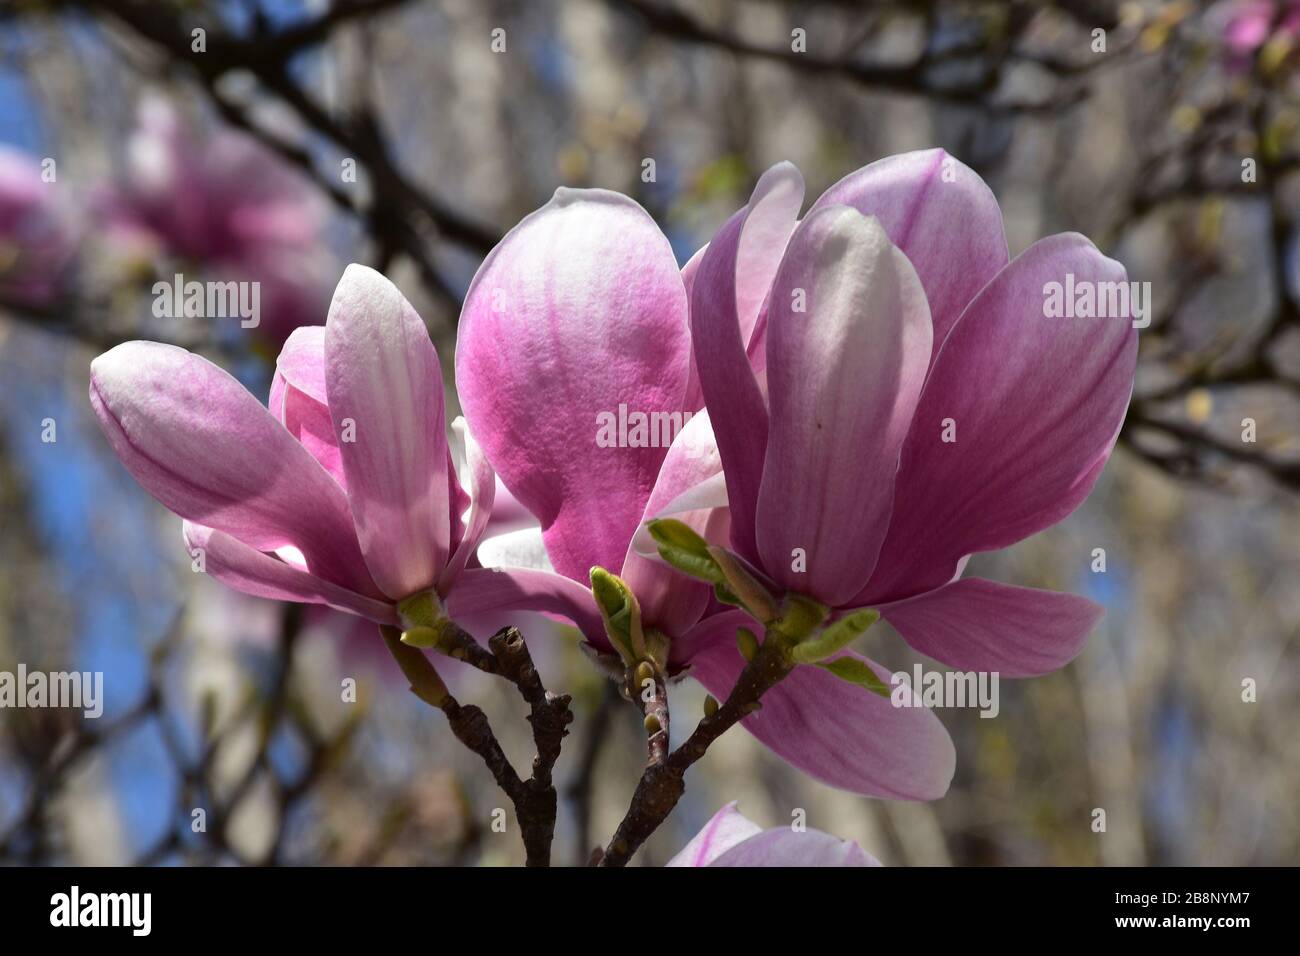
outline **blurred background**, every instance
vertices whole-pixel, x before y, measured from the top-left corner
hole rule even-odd
[[[763,826],[785,825],[802,808],[810,825],[856,841],[888,865],[1300,863],[1300,511],[1300,142],[1300,3],[1240,0],[1213,3],[687,0],[1,0],[0,34],[0,669],[103,671],[104,716],[92,721],[69,709],[0,709],[0,859],[7,863],[512,864],[523,861],[517,833],[492,831],[492,810],[509,806],[480,762],[451,739],[444,717],[412,698],[370,627],[328,610],[287,607],[239,595],[192,571],[179,524],[130,479],[103,441],[86,401],[89,360],[118,341],[151,337],[203,352],[265,397],[278,345],[295,325],[322,323],[335,281],[350,260],[386,271],[418,308],[440,350],[453,408],[451,362],[460,300],[478,263],[502,234],[561,185],[610,187],[636,197],[663,227],[683,263],[740,204],[768,164],[794,160],[814,196],[854,168],[896,152],[940,145],[977,170],[1000,197],[1012,255],[1049,232],[1080,230],[1154,289],[1154,319],[1143,332],[1136,394],[1117,450],[1090,501],[1063,524],[971,568],[996,580],[1076,591],[1109,608],[1080,659],[1047,678],[1001,684],[1001,715],[940,711],[957,744],[958,770],[949,795],[930,805],[867,800],[829,789],[794,772],[740,730],[731,731],[689,775],[687,796],[636,862],[661,865],[728,799]],[[578,864],[615,830],[645,756],[640,714],[579,653],[573,632],[536,618],[518,618],[550,690],[572,693],[577,717],[557,768],[561,805],[555,861]],[[151,286],[174,275],[261,283],[261,323],[156,316]],[[461,669],[448,675],[458,698],[484,706],[517,767],[532,758],[522,706],[505,683]],[[675,732],[689,731],[704,696],[689,680],[674,688]],[[880,624],[873,656],[903,670],[917,658]],[[1106,832],[1094,832],[1093,808],[1106,809]]]

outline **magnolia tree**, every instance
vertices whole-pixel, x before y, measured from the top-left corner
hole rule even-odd
[[[175,346],[134,340],[103,353],[91,364],[90,399],[108,442],[138,483],[183,520],[184,542],[209,575],[239,591],[274,600],[325,605],[370,621],[419,698],[443,712],[455,737],[480,756],[513,804],[529,865],[549,864],[558,803],[552,775],[573,717],[569,697],[544,687],[521,630],[509,626],[480,645],[462,625],[468,615],[528,610],[560,618],[644,718],[646,762],[623,820],[591,862],[620,867],[668,817],[688,784],[687,772],[736,723],[810,777],[858,794],[911,801],[941,798],[955,773],[956,749],[935,714],[884,666],[853,649],[881,616],[916,650],[953,668],[1025,678],[1058,669],[1079,654],[1102,609],[1085,598],[965,575],[970,555],[1006,547],[1062,520],[1086,499],[1116,443],[1134,382],[1138,324],[1125,270],[1078,233],[1047,236],[1010,260],[998,203],[976,172],[939,149],[889,157],[850,174],[805,209],[803,177],[787,162],[766,171],[748,201],[681,270],[655,221],[635,201],[609,190],[565,189],[510,231],[483,261],[464,301],[454,359],[463,417],[447,424],[439,359],[420,316],[384,275],[356,264],[342,272],[324,326],[299,328],[286,337],[266,406],[220,366]],[[676,865],[870,865],[864,850],[812,829],[760,830],[728,804],[673,861]],[[481,708],[455,697],[438,671],[447,656],[514,684],[527,704],[536,754],[527,779],[511,764]],[[703,715],[669,714],[667,684],[690,677],[708,689]],[[528,526],[498,533],[501,515],[524,508]]]
[[[14,682],[0,669],[0,860],[30,862],[549,862],[824,865],[912,863],[1289,862],[1297,842],[1284,807],[1295,777],[1290,636],[1300,368],[1299,18],[1296,2],[794,3],[649,0],[334,0],[318,4],[33,0],[0,7],[0,422],[0,511],[17,516],[0,539],[0,662],[108,661],[106,682],[82,717],[56,707],[8,708]],[[183,550],[154,541],[156,509],[109,454],[181,521]],[[1084,505],[1116,446],[1125,452],[1083,515],[1035,539]],[[87,826],[109,802],[121,826]]]

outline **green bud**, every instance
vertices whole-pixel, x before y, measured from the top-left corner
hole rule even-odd
[[[603,620],[607,636],[626,662],[645,658],[644,640],[641,628],[639,604],[628,586],[617,576],[598,566],[589,570],[592,591]]]
[[[653,666],[648,661],[642,661],[637,667],[635,673],[635,681],[638,689],[645,686],[646,681],[654,681],[655,673]]]
[[[716,698],[711,695],[706,694],[703,704],[704,713],[706,717],[712,717],[718,712],[720,705]]]
[[[746,661],[752,661],[757,654],[759,649],[759,643],[756,634],[751,630],[742,627],[737,630],[737,644],[740,652]]]
[[[406,630],[418,626],[429,628],[435,628],[446,618],[441,603],[436,592],[431,589],[426,591],[418,592],[398,602],[397,609],[400,621]]]
[[[643,723],[645,731],[652,736],[660,732],[662,727],[658,717],[653,714],[649,714],[645,716]]]
[[[647,523],[647,529],[657,545],[659,554],[668,564],[688,575],[713,583],[723,581],[723,572],[711,556],[708,544],[701,536],[683,522],[675,519],[656,519]]]
[[[741,605],[763,623],[769,622],[776,617],[777,609],[775,600],[766,589],[748,570],[740,559],[725,549],[717,547],[709,547],[708,552],[723,574],[726,587],[738,600]]]
[[[818,634],[799,643],[793,648],[792,657],[797,663],[812,663],[828,657],[842,649],[872,626],[879,618],[879,613],[872,609],[862,609],[853,612],[840,620],[833,623]]]
[[[818,662],[814,665],[827,670],[842,680],[854,684],[880,696],[889,697],[891,693],[889,686],[885,684],[865,662],[853,657],[845,656],[834,660]]]
[[[773,627],[786,637],[798,642],[802,641],[818,629],[829,614],[830,610],[827,606],[803,595],[795,593],[788,593],[783,601],[779,619],[775,621]]]

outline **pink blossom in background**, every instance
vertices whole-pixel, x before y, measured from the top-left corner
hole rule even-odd
[[[193,555],[200,548],[208,574],[239,591],[271,599],[328,605],[382,624],[398,625],[397,602],[433,590],[451,617],[520,608],[573,616],[590,626],[594,614],[587,590],[560,576],[539,571],[466,568],[491,511],[495,476],[460,422],[451,443],[446,436],[440,363],[423,323],[395,286],[373,271],[354,264],[347,269],[335,293],[326,326],[301,328],[290,337],[278,359],[269,410],[227,373],[198,355],[160,343],[132,342],[117,347],[92,362],[90,401],[116,455],[145,489],[184,520],[184,535]]]
[[[333,267],[323,249],[327,210],[322,199],[297,172],[251,137],[225,128],[206,136],[197,136],[168,101],[154,97],[141,102],[137,125],[127,144],[127,162],[122,180],[103,187],[100,200],[113,246],[153,260],[161,278],[171,280],[173,270],[197,269],[220,281],[258,281],[261,285],[261,321],[256,334],[278,345],[298,326],[320,324],[328,303],[328,283]]]
[[[1228,55],[1227,63],[1232,72],[1243,72],[1249,69],[1256,54],[1272,39],[1293,43],[1300,37],[1300,2],[1292,0],[1228,0],[1212,7],[1206,17],[1211,30],[1217,33]]]
[[[673,867],[876,867],[881,864],[856,844],[813,829],[797,831],[788,826],[764,830],[741,814],[734,800],[719,810],[704,827],[666,866]]]
[[[640,601],[643,624],[670,638],[670,669],[710,680],[721,671],[719,647],[734,648],[736,627],[753,624],[745,614],[718,604],[709,588],[637,553],[633,540],[642,521],[685,496],[720,487],[720,461],[708,415],[696,415],[668,448],[598,446],[598,415],[617,412],[620,403],[635,411],[670,413],[698,409],[691,371],[686,285],[667,241],[651,218],[633,200],[609,191],[560,189],[549,204],[521,221],[485,260],[468,292],[459,328],[456,363],[458,391],[470,426],[506,486],[537,518],[541,527],[528,546],[526,530],[501,547],[511,563],[548,567],[584,583],[593,564],[620,574]],[[938,797],[947,789],[955,759],[952,743],[939,721],[925,708],[898,708],[817,668],[802,668],[764,696],[760,739],[791,763],[815,776],[863,793],[913,799]],[[726,511],[703,509],[685,516],[701,529],[725,535]],[[590,643],[607,653],[613,651],[601,630],[583,629]],[[492,564],[501,539],[492,539],[479,550],[485,564]]]
[[[7,300],[20,305],[38,306],[51,304],[57,299],[66,269],[73,252],[73,242],[69,223],[56,202],[58,182],[44,182],[40,160],[36,157],[0,143],[0,301]]]

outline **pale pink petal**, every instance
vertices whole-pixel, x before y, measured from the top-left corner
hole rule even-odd
[[[748,839],[761,833],[762,829],[738,811],[736,801],[732,801],[721,808],[695,837],[665,865],[669,867],[699,867],[708,866],[723,853]]]
[[[1065,593],[1011,586],[977,578],[965,578],[926,593],[879,608],[882,614],[913,648],[957,670],[997,672],[1006,677],[1026,677],[1047,673],[1062,667],[1080,653],[1090,633],[1105,611],[1091,600]]]
[[[892,241],[911,261],[926,292],[933,323],[933,351],[935,355],[969,301],[1008,263],[1008,252],[1001,214],[996,198],[976,172],[938,148],[891,156],[855,171],[827,190],[814,204],[812,212],[830,205],[849,205],[878,220]]]
[[[420,317],[393,284],[377,272],[355,264],[347,268],[331,303],[325,334],[327,392],[357,534],[367,565],[383,593],[396,600],[433,586],[447,561],[450,545],[447,455],[441,372],[436,352]]]
[[[91,367],[90,399],[106,437],[123,464],[146,490],[179,516],[228,533],[258,551],[271,551],[289,544],[302,551],[313,574],[367,594],[374,588],[361,558],[343,491],[297,440],[233,377],[207,360],[170,345],[131,341],[96,358]]]
[[[641,556],[630,543],[620,574],[640,602],[643,625],[660,629],[669,635],[682,634],[701,617],[713,592],[709,586],[684,575],[660,561]],[[676,437],[665,459],[653,491],[646,505],[644,521],[655,517],[659,509],[706,480],[721,474],[721,462],[706,411],[694,416]],[[706,531],[710,512],[706,510],[678,516],[698,532]]]
[[[552,562],[562,574],[585,582],[591,565],[617,568],[639,521],[668,445],[601,447],[597,440],[603,416],[618,417],[620,403],[632,414],[682,412],[690,352],[685,291],[669,243],[649,216],[631,200],[610,191],[559,189],[552,201],[517,225],[485,260],[470,288],[460,322],[457,351],[457,381],[466,416],[492,464],[512,492],[541,522]]]
[[[469,431],[464,417],[457,417],[452,423],[452,442],[457,484],[466,490],[468,497],[463,533],[439,581],[438,590],[443,594],[464,567],[477,548],[492,514],[496,483],[496,477],[475,438]]]
[[[329,582],[276,557],[257,550],[223,532],[185,521],[183,525],[183,534],[193,562],[201,562],[202,570],[225,585],[243,593],[273,600],[326,605],[382,624],[397,625],[397,616],[392,605]]]
[[[573,623],[588,640],[607,646],[603,625],[590,590],[574,581],[556,573],[524,568],[498,568],[494,569],[468,568],[458,576],[444,602],[445,611],[454,619],[483,612],[520,610],[542,612],[561,617]]]
[[[806,218],[795,233],[772,289],[767,346],[770,422],[757,516],[757,543],[765,570],[785,587],[836,606],[858,594],[870,576],[889,522],[898,458],[925,376],[931,352],[931,328],[924,293],[911,265],[875,221],[846,206],[826,206]]]
[[[877,867],[881,864],[854,842],[845,840],[817,830],[795,831],[788,827],[767,829],[722,853],[708,865],[716,867]]]
[[[933,713],[922,707],[895,707],[891,700],[844,681],[818,666],[801,665],[762,697],[760,711],[742,720],[742,725],[784,760],[827,785],[865,795],[913,800],[933,800],[946,794],[955,768],[955,750],[950,736]],[[704,619],[682,643],[692,652],[689,673],[720,701],[728,696],[745,664],[735,644],[736,626],[753,626],[747,617],[730,612]],[[891,673],[881,665],[852,654],[870,666],[887,686]],[[916,696],[907,688],[894,688],[913,702]]]

